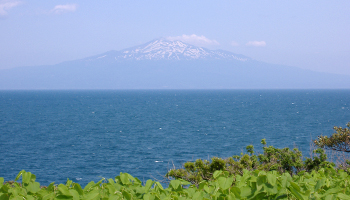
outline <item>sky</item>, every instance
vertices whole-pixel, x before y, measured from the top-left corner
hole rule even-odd
[[[120,50],[142,44],[154,39],[162,37],[181,40],[188,43],[211,49],[221,49],[244,55],[260,61],[297,67],[316,71],[350,75],[350,0],[331,1],[327,0],[311,0],[307,1],[295,0],[273,0],[265,1],[243,0],[223,0],[219,1],[197,0],[184,1],[174,0],[160,1],[146,0],[116,0],[112,1],[72,0],[52,0],[48,1],[36,0],[0,0],[0,69],[4,69],[24,66],[51,65],[65,61],[79,59],[103,53],[112,50]]]

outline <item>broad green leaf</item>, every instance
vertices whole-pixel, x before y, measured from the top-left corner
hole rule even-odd
[[[215,179],[222,174],[222,171],[220,170],[218,170],[213,173],[213,178]]]
[[[337,193],[342,191],[342,188],[338,187],[334,188],[333,188],[326,190],[326,193],[325,191],[324,195],[333,194]]]
[[[265,184],[267,181],[267,176],[265,175],[259,175],[257,179],[257,185],[259,186]]]
[[[33,193],[33,194],[38,192],[40,189],[40,183],[36,182],[30,182],[26,187],[27,191]]]
[[[110,195],[111,194],[115,194],[116,190],[116,189],[113,184],[111,184],[107,185],[107,187]]]
[[[109,183],[114,184],[115,182],[113,179],[109,178],[108,181]]]
[[[36,180],[36,175],[32,174],[31,173],[30,181],[33,182]]]
[[[255,176],[251,176],[249,181],[252,182],[257,182],[257,178]]]
[[[193,200],[202,200],[203,199],[203,195],[202,192],[196,191],[198,192],[194,193],[194,195],[192,197]]]
[[[134,182],[139,185],[143,184],[142,183],[142,181],[136,177],[133,178],[137,181]]]
[[[204,188],[204,192],[205,191],[208,193],[210,193],[210,189],[209,189],[208,185],[204,185],[203,190]]]
[[[192,197],[196,191],[196,189],[192,188],[188,188],[184,191],[189,195],[187,196]]]
[[[181,185],[190,185],[191,183],[187,181],[182,179],[178,179],[181,183]]]
[[[84,193],[84,192],[81,186],[79,185],[81,184],[75,183],[73,188],[77,191],[79,195],[83,195]]]
[[[32,176],[31,172],[24,172],[22,175],[22,182],[28,184],[29,183],[31,179],[31,174]]]
[[[231,186],[233,182],[233,177],[227,177],[229,178],[221,177],[219,179],[218,177],[218,182],[220,186],[223,190],[225,190],[231,187]]]
[[[267,196],[265,192],[259,192],[261,193],[257,193],[253,196],[248,199],[257,199],[255,200],[265,199],[263,198]]]
[[[163,186],[158,182],[155,182],[156,185],[162,190],[164,190]]]
[[[11,196],[11,198],[9,199],[14,200],[23,200],[25,199],[21,196]]]
[[[276,183],[276,179],[277,179],[276,175],[269,173],[267,175],[267,179],[268,183],[270,183],[273,187]]]
[[[144,194],[145,192],[145,187],[138,186],[138,187],[135,188],[137,189],[134,189],[135,192],[139,194]]]
[[[42,200],[46,200],[53,199],[55,197],[55,193],[51,192],[53,193],[48,193],[47,195],[43,196]]]
[[[17,196],[20,191],[20,189],[18,188],[10,188],[8,191],[9,194],[11,194],[11,196]]]
[[[62,195],[65,196],[71,197],[72,196],[69,191],[67,187],[68,186],[62,185],[64,184],[59,184],[57,188]]]
[[[102,179],[98,182],[92,186],[92,188],[97,187],[99,187],[103,181],[104,180],[106,180],[104,178]]]
[[[128,174],[124,173],[123,172],[120,176],[120,178],[123,184],[126,185],[131,184],[131,182],[130,182]]]
[[[109,200],[116,200],[121,199],[119,195],[115,194],[114,195],[110,195],[108,199]]]
[[[180,181],[178,180],[171,180],[170,183],[170,185],[174,188],[172,189],[177,190],[180,185]]]
[[[342,193],[338,193],[337,196],[338,198],[344,200],[342,199],[346,200],[350,200],[350,196]]]
[[[146,182],[145,189],[145,193],[147,193],[152,186],[153,185],[153,181],[151,180],[147,180]]]
[[[240,193],[241,197],[247,197],[251,195],[252,195],[252,191],[250,187],[243,187],[239,190],[241,190],[241,195]]]
[[[134,182],[134,184],[141,184],[142,183],[139,179],[134,177],[131,175],[127,173],[124,174],[127,174],[128,178]]]
[[[325,185],[325,179],[320,179],[322,180],[318,180],[315,186],[314,190],[317,191],[324,185]]]
[[[334,197],[336,196],[332,194],[328,195],[325,197],[325,200],[331,200],[336,199]]]
[[[241,190],[237,187],[233,186],[232,188],[231,186],[231,193],[232,193],[237,197],[235,198],[239,198],[240,200],[241,196]]]
[[[282,188],[286,188],[288,185],[287,177],[283,176],[282,175],[280,180]]]
[[[79,194],[76,190],[72,189],[70,190],[69,191],[69,192],[73,198],[73,200],[79,200],[80,198],[79,199]]]
[[[154,200],[155,198],[155,196],[150,194],[145,194],[143,197],[144,200]]]
[[[0,200],[8,200],[9,199],[7,195],[3,193],[0,193]]]
[[[6,184],[2,186],[1,191],[5,193],[7,193],[11,186],[8,185],[10,184]]]
[[[208,184],[208,182],[207,181],[203,181],[199,183],[198,188],[200,190],[202,190],[204,186]]]
[[[89,182],[84,188],[83,191],[86,192],[91,189],[93,185],[95,185],[94,181]]]
[[[97,191],[92,191],[87,194],[83,196],[86,197],[83,199],[88,200],[95,200],[99,199],[99,192]]]
[[[46,190],[52,192],[53,192],[55,188],[54,183],[53,181],[52,183],[50,183]]]
[[[68,178],[67,177],[66,186],[69,187],[70,187],[73,182],[73,181]]]
[[[278,193],[278,186],[277,185],[273,186],[270,184],[266,184],[264,187],[266,191],[269,195],[276,194]]]
[[[299,185],[293,182],[290,182],[292,188],[293,187],[296,191],[301,192]]]

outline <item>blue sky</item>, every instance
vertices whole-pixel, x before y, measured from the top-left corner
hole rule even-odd
[[[284,0],[255,1],[251,0],[237,1],[232,0],[228,1],[223,0],[218,2],[202,0],[198,1],[181,1],[177,0],[157,1],[144,1],[122,0],[109,1],[71,0],[62,1],[56,0],[47,1],[37,0],[0,0],[0,69],[24,66],[54,64],[64,61],[78,59],[102,53],[111,50],[119,50],[145,43],[158,37],[169,37],[181,39],[186,42],[211,49],[222,49],[248,56],[254,59],[271,63],[287,65],[311,70],[350,75],[350,1],[346,0],[331,1],[319,0],[302,1],[298,0],[290,1]]]

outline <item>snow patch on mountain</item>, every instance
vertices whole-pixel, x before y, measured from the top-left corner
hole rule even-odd
[[[168,40],[163,38],[161,39],[157,39],[143,45],[138,46],[126,49],[119,51],[114,51],[107,55],[100,56],[95,58],[91,57],[87,60],[92,60],[104,58],[108,57],[113,58],[118,61],[129,60],[197,60],[201,59],[206,60],[206,59],[215,60],[221,59],[226,60],[232,60],[245,61],[250,60],[249,58],[241,55],[234,54],[230,52],[219,50],[211,50],[191,45],[178,40],[176,41]]]

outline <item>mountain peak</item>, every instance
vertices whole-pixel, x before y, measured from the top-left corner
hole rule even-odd
[[[227,60],[233,60],[246,61],[250,59],[244,56],[221,50],[211,50],[201,47],[199,47],[185,43],[179,40],[168,40],[165,38],[160,38],[151,41],[145,44],[115,52],[111,53],[114,55],[100,55],[97,57],[95,59],[99,59],[113,56],[115,61],[132,60],[216,60],[220,59]]]

